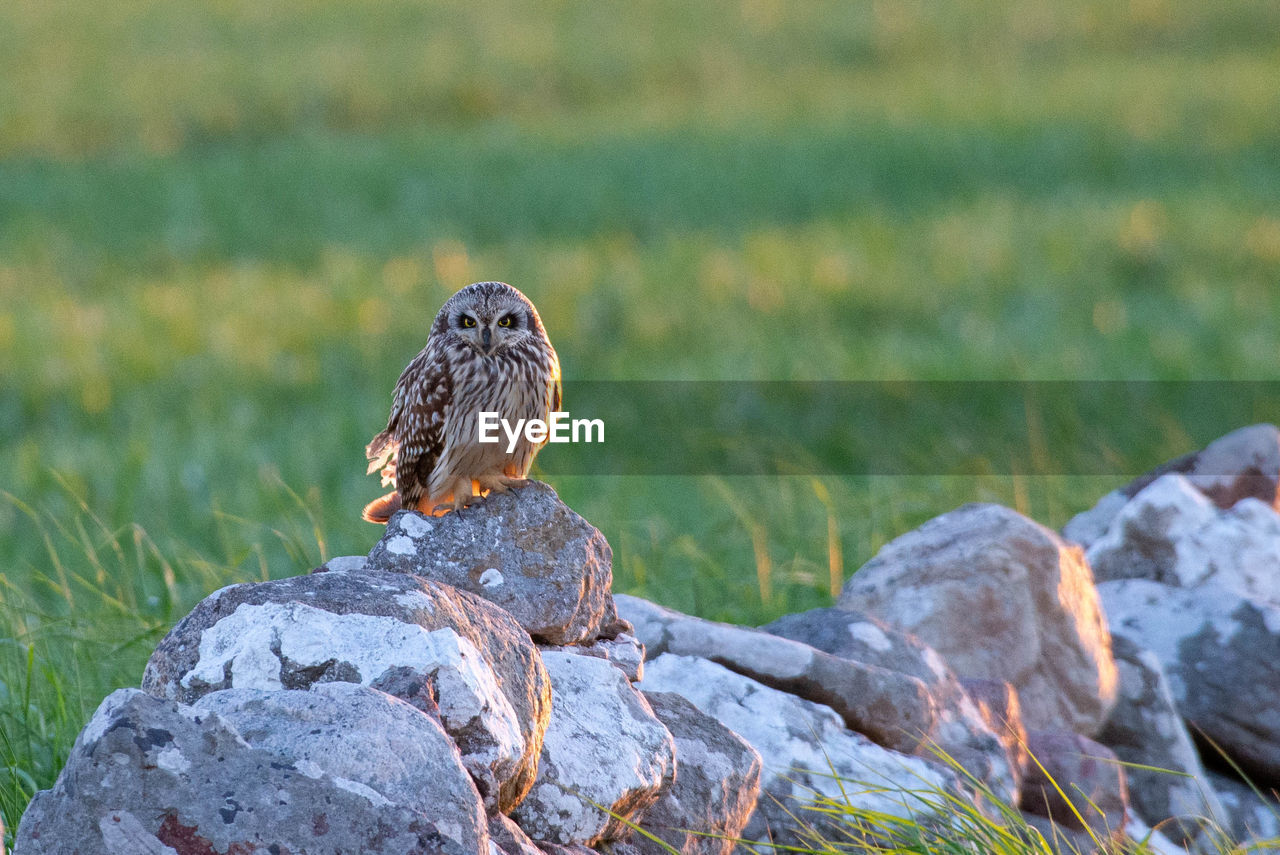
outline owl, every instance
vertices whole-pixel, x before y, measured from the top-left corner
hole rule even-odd
[[[531,443],[522,434],[511,452],[501,430],[499,443],[479,442],[478,413],[495,412],[513,426],[521,419],[547,419],[561,407],[561,387],[559,361],[532,302],[516,288],[501,282],[478,282],[461,289],[446,302],[435,317],[424,349],[408,364],[396,384],[386,429],[376,435],[366,448],[369,474],[381,469],[383,486],[394,485],[396,490],[369,503],[363,510],[363,519],[383,524],[401,507],[435,515],[470,505],[477,495],[521,486],[542,443]]]

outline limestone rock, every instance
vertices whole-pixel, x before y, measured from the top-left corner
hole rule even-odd
[[[1004,721],[989,722],[942,658],[917,638],[897,630],[865,614],[838,608],[821,608],[782,617],[760,629],[776,635],[798,641],[839,658],[887,669],[920,680],[929,692],[936,714],[936,726],[929,736],[929,743],[916,750],[919,755],[931,760],[939,747],[1004,801],[1015,800],[1018,790],[1014,761],[1019,753]],[[1015,727],[1022,727],[1015,694],[1010,708],[1006,705],[1005,714],[1017,716]]]
[[[980,716],[990,730],[996,734],[1004,748],[1012,774],[1015,790],[1008,803],[1015,805],[1022,786],[1023,776],[1029,760],[1027,749],[1027,732],[1022,718],[1021,707],[1016,690],[1009,682],[977,679],[963,679],[962,685],[976,707]]]
[[[1242,845],[1252,841],[1272,840],[1280,842],[1280,797],[1275,789],[1258,788],[1266,795],[1261,795],[1246,783],[1210,771],[1209,777],[1225,811],[1225,826],[1233,841]],[[1246,850],[1257,855],[1275,855],[1280,852],[1280,845],[1263,848]]]
[[[192,707],[200,714],[214,713],[234,727],[247,744],[287,759],[304,774],[326,773],[336,780],[351,781],[369,790],[371,801],[379,797],[427,816],[443,829],[455,824],[468,830],[484,822],[476,812],[478,793],[463,768],[462,756],[440,724],[408,704],[385,693],[355,683],[319,683],[309,691],[237,688],[206,694]],[[473,833],[464,842],[477,846],[484,837]]]
[[[1126,505],[1131,497],[1120,488],[1105,494],[1093,507],[1074,516],[1062,529],[1062,536],[1067,540],[1088,549],[1108,531],[1115,518]]]
[[[357,764],[334,764],[359,777],[346,778],[283,750],[251,747],[231,724],[215,713],[155,698],[137,690],[122,689],[107,697],[81,733],[53,789],[38,793],[24,816],[16,838],[15,855],[115,853],[303,852],[319,855],[359,852],[385,855],[473,855],[487,850],[488,839],[479,798],[455,750],[432,752],[426,768],[415,771],[423,786],[408,802],[395,801],[405,791],[385,774],[368,778]],[[450,742],[436,722],[387,695],[354,686],[350,690],[382,697],[374,725],[394,745],[424,744],[448,747]],[[336,721],[316,719],[322,727],[338,726]]]
[[[313,572],[358,572],[367,569],[368,557],[360,554],[353,556],[338,556],[330,559]]]
[[[1057,823],[1046,817],[1023,811],[1020,817],[1026,826],[1039,832],[1049,852],[1053,855],[1104,855],[1105,851],[1098,848],[1089,833]],[[1038,853],[1044,851],[1038,841],[1028,846],[1029,851]],[[1103,837],[1102,842],[1118,843],[1123,831],[1119,831],[1110,841]]]
[[[555,646],[539,646],[543,650],[556,650],[569,653],[594,657],[608,661],[624,673],[630,681],[636,682],[642,679],[646,648],[631,632],[622,632],[612,638],[599,638],[588,644],[582,644]]]
[[[551,716],[542,748],[538,776],[527,798],[511,815],[534,840],[562,844],[593,844],[618,838],[628,830],[624,823],[592,805],[602,805],[615,815],[628,819],[639,815],[671,785],[675,769],[674,741],[642,696],[631,685],[624,674],[606,660],[557,651],[545,651],[543,659],[552,682],[553,702]]]
[[[502,814],[495,814],[489,818],[488,829],[491,841],[503,855],[545,855],[544,851],[537,846],[519,826],[514,820]]]
[[[1098,738],[1126,764],[1130,800],[1138,815],[1150,822],[1161,823],[1172,817],[1193,816],[1221,817],[1225,815],[1176,706],[1165,674],[1157,655],[1140,647],[1129,638],[1116,633],[1113,637],[1113,651],[1119,671],[1119,698]]]
[[[848,726],[880,744],[907,753],[916,752],[937,729],[938,713],[925,685],[917,678],[888,669],[836,657],[804,644],[757,630],[694,618],[632,596],[619,595],[616,599],[621,615],[633,624],[650,657],[669,652],[681,656],[694,656],[713,661],[763,684],[830,707],[840,714]]]
[[[564,504],[549,486],[535,482],[505,494],[492,495],[461,512],[431,518],[412,511],[400,511],[389,521],[384,536],[370,553],[368,568],[414,574],[474,593],[509,611],[538,642],[555,645],[592,641],[611,618],[612,552],[603,535]]]
[[[1275,607],[1280,607],[1280,515],[1270,506],[1254,498],[1244,498],[1225,511],[1217,508],[1182,475],[1167,473],[1133,497],[1117,515],[1106,533],[1086,553],[1098,579],[1143,578],[1184,588],[1212,584]]]
[[[845,584],[838,606],[867,612],[929,644],[960,676],[1008,681],[1017,689],[1028,728],[1063,729],[1089,734],[1097,732],[1115,700],[1116,674],[1109,648],[1110,641],[1089,568],[1079,547],[1065,543],[1056,533],[1002,506],[971,504],[940,516],[889,543]]]
[[[1087,548],[1107,531],[1116,515],[1128,501],[1156,480],[1170,472],[1186,475],[1189,483],[1220,508],[1230,508],[1242,499],[1252,498],[1279,510],[1278,491],[1280,484],[1280,431],[1272,424],[1254,424],[1224,435],[1201,450],[1170,461],[1103,497],[1095,507],[1076,516],[1063,529],[1063,536]]]
[[[1276,687],[1280,685],[1280,609],[1266,607],[1213,585],[1191,589],[1175,588],[1140,578],[1100,583],[1099,589],[1114,633],[1154,652],[1168,678],[1171,695],[1184,718],[1202,731],[1250,773],[1265,781],[1280,780],[1280,707],[1276,703]]]
[[[1058,825],[1078,831],[1091,831],[1101,840],[1123,832],[1127,818],[1128,800],[1125,773],[1115,754],[1109,748],[1079,735],[1061,731],[1031,731],[1028,735],[1028,750],[1033,759],[1025,773],[1020,805],[1023,811],[1053,820]]]
[[[142,688],[153,695],[190,703],[205,694],[227,688],[298,689],[333,681],[360,683],[404,693],[404,699],[421,707],[423,690],[438,704],[441,721],[458,743],[489,808],[510,810],[532,783],[550,708],[550,684],[535,646],[511,616],[486,601],[450,587],[403,574],[333,571],[262,583],[235,585],[209,595],[162,640],[147,665]]]
[[[756,811],[743,833],[745,839],[795,844],[795,820],[788,814],[817,793],[830,798],[847,799],[856,806],[904,817],[909,810],[894,790],[953,789],[955,780],[921,759],[884,749],[860,734],[845,729],[843,719],[828,707],[773,689],[708,660],[665,653],[647,663],[645,679],[639,684],[646,692],[671,692],[681,695],[751,744],[762,757],[761,793]],[[832,771],[845,780],[833,780]]]
[[[745,740],[676,693],[651,692],[644,694],[655,714],[673,736],[676,748],[676,772],[674,784],[646,811],[640,824],[643,829],[657,836],[682,855],[729,855],[754,811],[760,788],[761,762],[759,754]],[[663,855],[669,850],[640,835],[633,835],[632,845],[640,855]]]

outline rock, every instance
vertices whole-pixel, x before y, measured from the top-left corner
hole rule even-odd
[[[400,511],[389,521],[385,534],[369,555],[369,568],[413,574],[474,593],[510,612],[536,640],[549,646],[592,641],[611,620],[612,552],[603,535],[565,505],[548,485],[535,482],[505,494],[492,495],[465,511],[431,518],[412,511]]]
[[[215,713],[232,726],[249,745],[286,759],[305,774],[327,774],[339,781],[350,781],[369,791],[371,800],[383,799],[409,808],[445,829],[455,826],[461,829],[460,844],[479,847],[487,838],[473,830],[484,823],[478,795],[456,746],[437,721],[384,692],[351,683],[316,684],[311,690],[270,691],[236,688],[205,695],[193,705],[198,714]]]
[[[189,703],[206,694],[227,688],[304,689],[319,683],[342,681],[388,688],[419,708],[435,700],[443,723],[459,745],[489,808],[509,811],[531,786],[550,709],[550,683],[532,641],[508,613],[477,597],[444,585],[401,574],[332,571],[262,583],[235,585],[209,595],[162,640],[147,665],[142,689],[157,696]]]
[[[488,829],[491,842],[505,855],[545,855],[544,851],[538,847],[534,843],[515,821],[502,814],[496,814],[489,818]]]
[[[1087,556],[1099,580],[1143,578],[1184,588],[1210,583],[1274,607],[1280,607],[1280,514],[1255,498],[1244,498],[1227,510],[1219,510],[1181,474],[1167,474],[1156,480],[1129,501],[1106,532],[1088,551]]]
[[[1076,515],[1062,528],[1062,537],[1087,549],[1105,534],[1110,527],[1116,516],[1128,502],[1131,497],[1120,488],[1103,496],[1094,507]]]
[[[1006,730],[1003,720],[992,726],[936,651],[909,634],[902,633],[868,615],[843,609],[822,608],[785,616],[761,628],[769,633],[797,641],[839,658],[883,668],[920,680],[927,689],[936,713],[936,725],[929,735],[929,742],[915,751],[920,756],[934,760],[938,747],[989,788],[1001,801],[1012,802],[1018,793],[1014,762],[1018,752],[1001,733]],[[1005,712],[1017,713],[1015,693],[1012,709]],[[1017,727],[1022,727],[1019,713]]]
[[[1109,748],[1079,735],[1061,731],[1031,731],[1028,735],[1028,750],[1033,759],[1025,772],[1020,804],[1023,811],[1053,820],[1058,825],[1078,831],[1090,831],[1100,839],[1113,837],[1124,830],[1128,803],[1125,773],[1116,756]]]
[[[487,850],[488,841],[480,801],[455,751],[436,755],[430,760],[435,774],[423,776],[426,789],[415,794],[410,805],[395,801],[369,783],[332,774],[303,760],[296,765],[290,755],[249,745],[229,722],[217,715],[125,688],[108,696],[79,736],[53,789],[38,793],[22,819],[15,843],[15,855],[117,853],[121,855],[290,852],[329,855],[357,852],[387,855],[474,855]],[[434,721],[383,694],[384,707],[400,706],[403,710],[380,719],[380,725],[406,728],[386,735],[399,744],[413,743],[435,728],[428,740],[443,746],[449,742]],[[456,794],[470,787],[470,804],[454,802]]]
[[[852,805],[901,817],[909,813],[900,790],[954,789],[954,779],[921,759],[883,749],[860,734],[845,729],[843,719],[828,707],[773,689],[708,660],[665,653],[647,663],[645,679],[638,685],[646,692],[671,692],[681,695],[751,744],[762,757],[761,793],[756,810],[743,833],[744,838],[786,844],[799,843],[795,834],[796,820],[790,815],[817,793],[833,799],[848,799]],[[845,780],[832,779],[833,772]]]
[[[1053,855],[1103,855],[1105,850],[1100,850],[1088,833],[1056,823],[1047,818],[1023,811],[1021,815],[1022,822],[1029,828],[1039,833],[1046,844],[1047,851]],[[1029,852],[1039,853],[1046,850],[1037,843],[1031,843],[1027,848]]]
[[[511,816],[534,840],[554,843],[591,845],[623,836],[628,829],[624,823],[592,805],[600,805],[626,820],[637,816],[671,786],[675,768],[674,740],[624,674],[604,659],[547,650],[543,658],[552,682],[553,701],[551,717],[543,744],[537,779],[527,797]]]
[[[804,644],[761,631],[698,619],[625,594],[615,598],[621,615],[633,624],[650,657],[669,652],[681,656],[694,656],[713,661],[763,684],[827,706],[839,713],[847,725],[879,744],[908,753],[919,751],[936,729],[938,713],[925,685],[917,678],[876,666],[842,659]]]
[[[539,846],[545,855],[600,855],[597,851],[593,849],[579,844],[563,845],[551,843],[543,843]],[[618,851],[618,847],[613,847],[613,851],[609,855],[615,855]]]
[[[1245,770],[1265,781],[1280,780],[1280,707],[1276,703],[1276,687],[1280,685],[1280,612],[1211,585],[1185,590],[1138,578],[1100,583],[1099,588],[1114,635],[1126,637],[1155,654],[1168,677],[1170,692],[1183,718],[1229,754]]]
[[[1116,673],[1109,649],[1110,640],[1088,566],[1079,547],[1065,543],[1055,532],[1001,506],[970,504],[936,518],[889,543],[845,584],[838,606],[865,611],[929,644],[962,677],[1008,681],[1017,689],[1027,728],[1062,729],[1095,734],[1115,701]]]
[[[1144,820],[1161,823],[1170,818],[1184,815],[1223,816],[1222,808],[1209,783],[1197,752],[1180,716],[1158,657],[1118,633],[1113,638],[1113,650],[1119,673],[1119,698],[1098,738],[1126,764],[1130,803]]]
[[[754,748],[742,738],[676,693],[651,692],[644,694],[655,714],[674,738],[676,750],[676,772],[674,784],[646,811],[640,824],[643,829],[659,837],[680,855],[729,855],[754,811],[760,788],[761,758]],[[639,855],[663,855],[670,850],[638,834],[633,836],[632,845]]]
[[[643,678],[643,665],[646,654],[645,645],[629,632],[623,632],[612,638],[599,638],[589,644],[554,646],[540,646],[542,650],[555,650],[580,655],[590,656],[608,661],[624,673],[631,682],[636,682]]]
[[[1168,462],[1103,497],[1095,507],[1076,516],[1063,529],[1063,535],[1087,548],[1106,532],[1115,516],[1127,502],[1159,478],[1172,472],[1185,475],[1189,483],[1220,508],[1230,508],[1243,498],[1254,498],[1271,507],[1280,509],[1277,496],[1280,483],[1280,431],[1272,424],[1257,424],[1236,430],[1212,442],[1204,449]]]
[[[1017,693],[1012,685],[1003,681],[975,679],[960,680],[963,687],[978,710],[980,716],[990,730],[996,734],[1004,748],[1014,783],[1014,793],[1008,800],[1010,804],[1016,804],[1022,785],[1024,772],[1029,760],[1027,749],[1027,733],[1022,717],[1020,704]]]
[[[1250,841],[1280,841],[1280,799],[1274,789],[1257,788],[1268,796],[1263,796],[1248,784],[1237,779],[1210,772],[1209,778],[1225,810],[1225,826],[1232,840],[1242,846]],[[1270,855],[1280,852],[1280,844],[1266,848],[1246,850],[1251,854]]]
[[[1167,823],[1163,830],[1152,829],[1130,812],[1123,830],[1124,836],[1130,841],[1143,847],[1142,851],[1155,855],[1187,855],[1188,847],[1195,846],[1195,841],[1187,840],[1181,845],[1174,842],[1164,831],[1169,829]]]
[[[312,572],[358,572],[366,570],[368,561],[367,556],[360,555],[356,556],[339,556],[330,559]]]

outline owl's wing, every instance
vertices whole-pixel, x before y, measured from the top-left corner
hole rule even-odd
[[[389,435],[386,445],[394,447],[389,456],[394,475],[394,482],[406,506],[427,495],[432,471],[443,450],[445,435],[444,429],[453,394],[453,388],[447,355],[442,349],[427,347],[405,369],[397,383],[387,430],[383,433]],[[384,449],[380,455],[388,456]]]

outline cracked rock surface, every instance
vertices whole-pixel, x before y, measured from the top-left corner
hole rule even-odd
[[[642,695],[633,689],[625,674],[606,660],[559,651],[545,651],[544,658],[553,688],[552,716],[542,748],[538,778],[531,791],[512,816],[533,839],[550,843],[591,845],[622,837],[630,830],[620,819],[636,818],[670,786],[675,772],[675,742]],[[592,805],[604,806],[610,814]]]
[[[302,689],[329,682],[349,682],[386,688],[417,707],[437,705],[441,721],[462,750],[463,758],[490,808],[506,811],[515,806],[531,786],[550,708],[550,684],[535,646],[510,615],[482,599],[450,587],[403,574],[331,571],[274,581],[230,586],[207,597],[162,640],[147,665],[142,686],[149,694],[188,703],[217,690],[236,688],[267,690]]]
[[[537,642],[552,645],[588,643],[607,630],[614,616],[612,600],[612,550],[602,534],[561,501],[552,488],[538,481],[504,494],[493,494],[460,512],[432,518],[413,511],[398,511],[388,523],[385,534],[369,555],[367,568],[412,574],[454,586],[495,603],[512,614]]]
[[[1110,638],[1088,563],[1079,547],[1064,541],[1057,533],[1008,508],[987,504],[969,504],[933,519],[890,542],[846,583],[838,602],[839,607],[869,613],[935,649],[959,677],[1007,681],[1017,688],[1027,729],[1064,729],[1091,736],[1099,730],[1116,699],[1117,673],[1110,652]]]
[[[53,789],[36,794],[17,831],[15,853],[60,855],[296,852],[323,855],[358,852],[376,855],[474,855],[488,848],[488,836],[480,801],[455,752],[434,751],[428,768],[413,771],[423,788],[409,802],[398,801],[402,786],[383,771],[373,777],[355,763],[328,761],[327,767],[297,756],[285,745],[254,746],[218,713],[155,698],[135,689],[120,689],[107,697],[77,740]],[[344,691],[370,693],[369,703],[385,708],[404,707],[383,717],[384,737],[394,745],[423,740],[425,746],[447,744],[449,739],[431,718],[384,694],[352,685]],[[348,698],[316,696],[313,724],[336,727]]]

